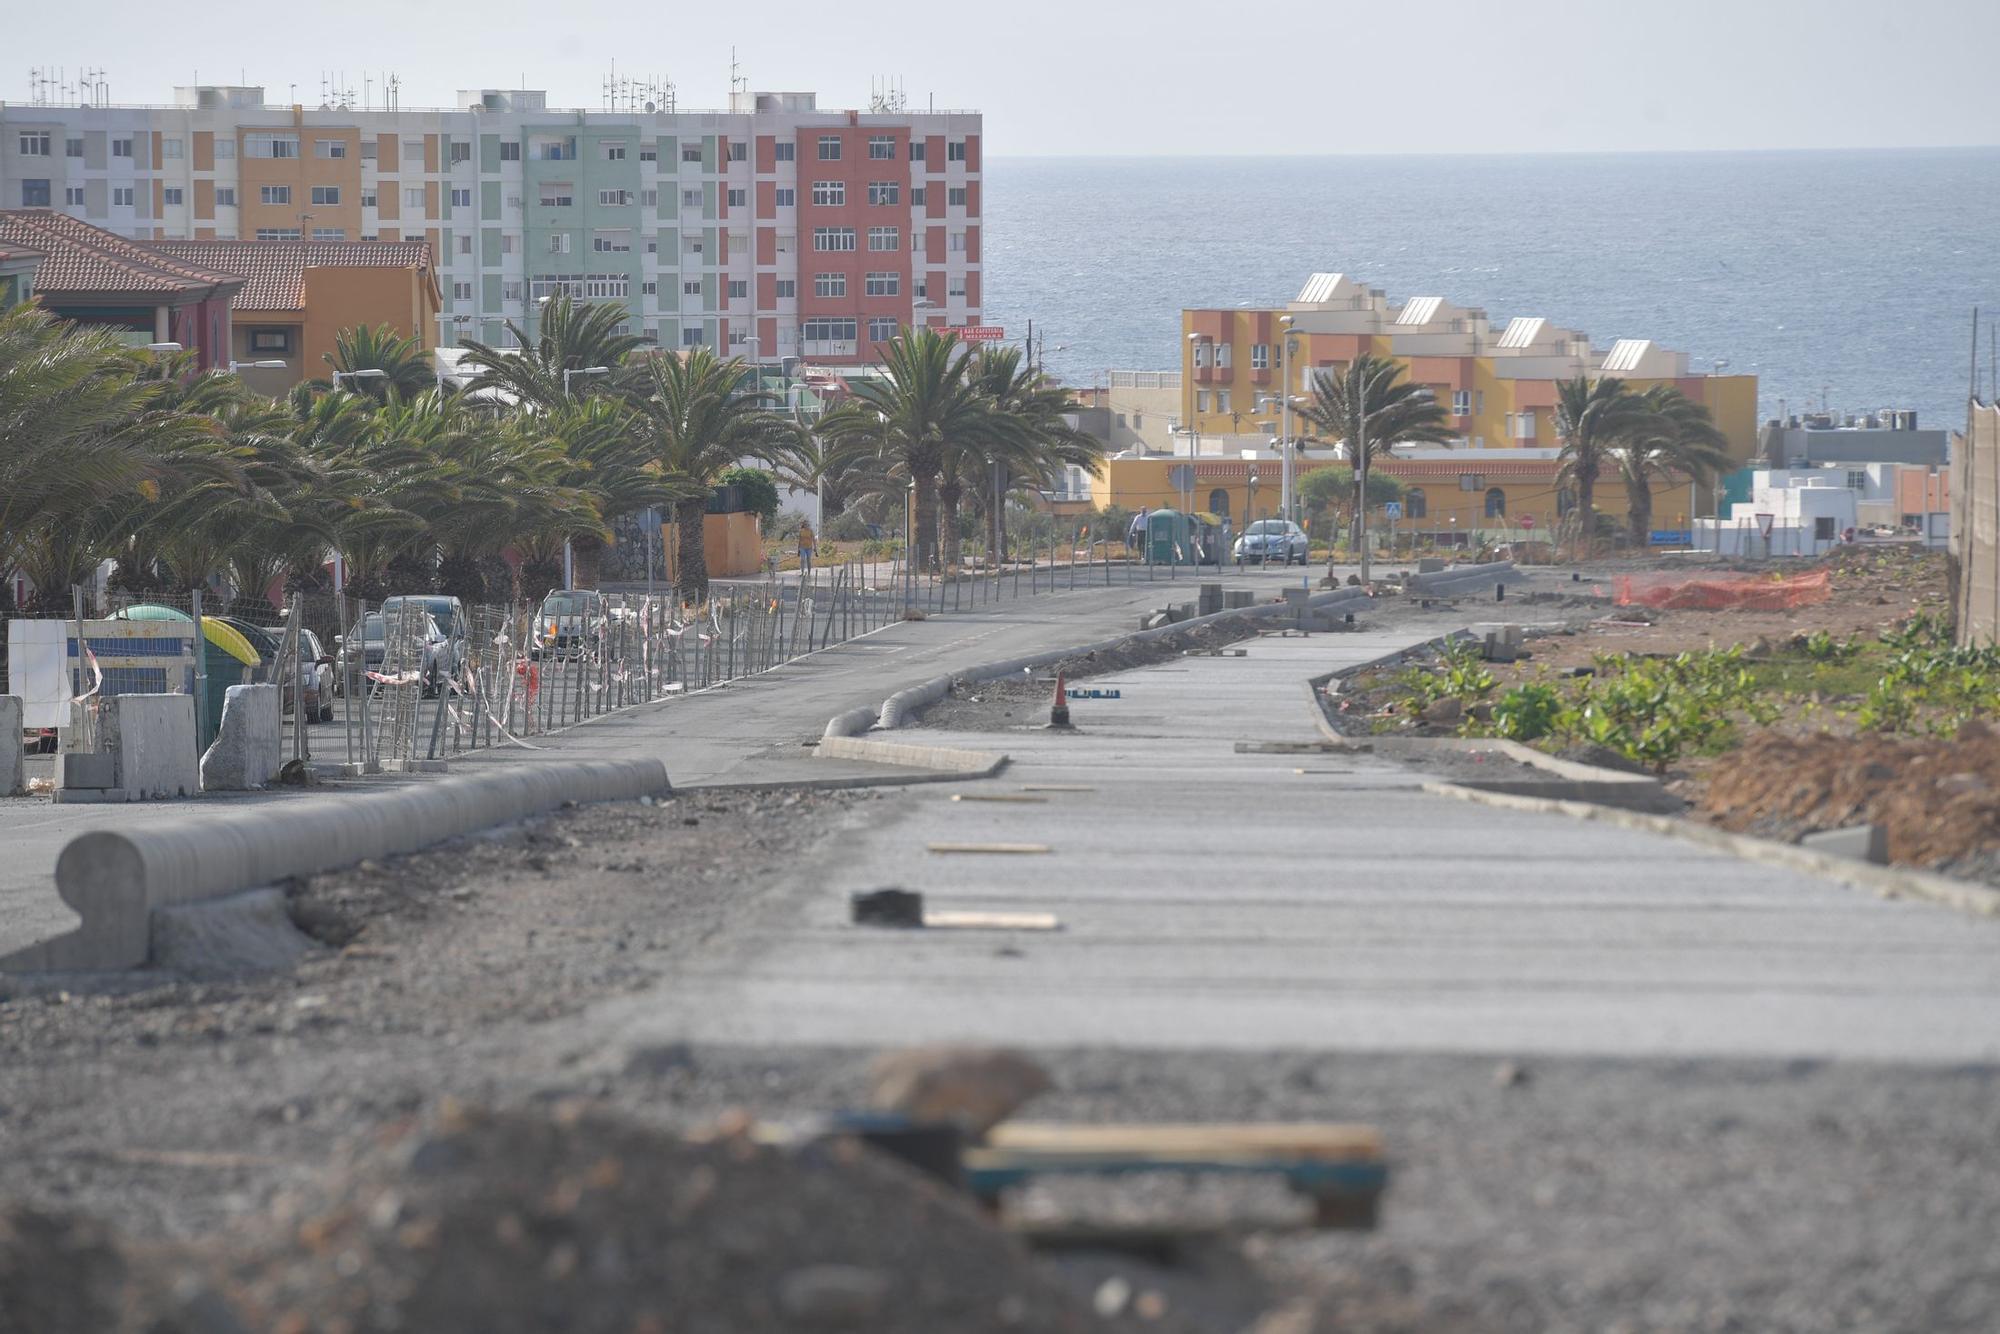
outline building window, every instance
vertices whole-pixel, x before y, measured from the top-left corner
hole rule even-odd
[[[894,317],[870,317],[867,323],[869,341],[880,343],[893,340],[899,333],[899,321]]]
[[[748,300],[748,285],[747,280],[730,280],[728,284],[727,293],[729,300],[734,301]]]
[[[267,185],[260,188],[260,202],[265,205],[287,205],[291,203],[291,186],[281,186]]]
[[[682,329],[682,345],[689,348],[701,346],[704,340],[702,331],[699,327],[689,326]]]
[[[523,300],[523,283],[519,280],[503,280],[501,290],[502,300],[506,302],[517,302]]]
[[[1503,489],[1496,487],[1487,489],[1484,498],[1484,516],[1490,518],[1504,518],[1506,514],[1506,497]]]
[[[774,143],[774,162],[795,162],[795,152],[796,146],[794,142],[785,141]]]
[[[964,187],[948,187],[947,194],[947,205],[953,207],[963,207],[967,204],[968,190]]]
[[[817,273],[814,280],[815,296],[823,298],[835,298],[847,296],[847,277],[843,272]]]
[[[817,155],[819,161],[836,161],[841,159],[841,139],[837,136],[819,136],[817,143]]]
[[[312,232],[312,240],[317,241],[328,241],[335,242],[346,241],[346,232],[344,228],[331,227],[329,228],[314,228]]]
[[[926,157],[926,143],[921,140],[912,140],[909,146],[908,156],[910,161],[924,161]]]
[[[500,236],[500,254],[505,255],[511,255],[517,252],[517,235],[510,231],[503,231]]]
[[[681,194],[681,202],[684,207],[700,207],[703,202],[703,191],[699,188],[684,189]]]
[[[858,322],[855,318],[818,318],[805,321],[802,330],[804,340],[810,343],[827,342],[851,342],[856,339]]]
[[[579,297],[583,294],[583,277],[579,275],[535,274],[529,278],[528,299],[539,301],[552,296],[563,295]]]
[[[22,155],[31,156],[52,156],[52,134],[46,131],[23,132],[19,136],[19,150]]]
[[[1216,411],[1220,413],[1227,413],[1231,411],[1231,391],[1227,389],[1220,389],[1215,392],[1215,403]]]
[[[290,159],[299,157],[299,138],[298,134],[258,132],[252,132],[245,135],[246,155],[253,158]],[[126,139],[127,150],[125,156],[130,156],[130,141]]]
[[[700,164],[703,160],[703,150],[700,142],[690,142],[682,146],[680,154],[682,163]]]
[[[735,141],[728,144],[728,160],[734,162],[747,161],[747,142]]]
[[[1483,390],[1474,390],[1474,411],[1475,415],[1484,415],[1484,394]]]
[[[1191,340],[1191,356],[1192,364],[1195,369],[1205,368],[1209,363],[1209,355],[1213,344],[1200,340]]]
[[[66,156],[70,158],[82,158],[84,154],[84,142],[82,138],[73,137],[65,139],[66,149]]]
[[[364,208],[374,208],[378,206],[378,191],[365,189],[360,194],[360,205]]]
[[[469,281],[454,281],[452,287],[452,296],[455,301],[471,301],[473,284]]]
[[[845,181],[814,181],[811,192],[812,202],[815,206],[845,206]]]
[[[340,201],[340,188],[336,186],[313,186],[310,190],[311,202],[315,205],[338,205]]]
[[[1195,412],[1204,414],[1210,410],[1210,391],[1198,389],[1195,393]]]
[[[795,234],[787,233],[780,233],[776,236],[775,245],[776,254],[789,255],[795,253],[797,246],[797,239]]]
[[[469,232],[461,232],[455,237],[456,251],[460,256],[470,256],[473,252],[473,238]]]
[[[533,155],[537,160],[552,161],[573,160],[577,157],[576,142],[573,137],[543,139],[533,141]]]
[[[216,187],[214,201],[217,207],[235,207],[237,203],[237,196],[235,187]]]
[[[548,238],[548,252],[554,254],[566,254],[571,252],[571,237],[569,233],[560,232],[551,234]]]
[[[425,206],[425,192],[422,187],[406,187],[404,191],[404,207],[421,212]]]
[[[698,279],[683,281],[682,292],[684,296],[701,296],[703,291],[702,282]]]
[[[731,188],[726,191],[726,203],[728,207],[739,208],[747,206],[747,191],[739,188]]]
[[[571,207],[573,203],[573,185],[568,182],[543,182],[539,188],[539,202],[542,207]]]
[[[610,230],[593,232],[593,251],[600,253],[629,253],[632,247],[631,243],[632,233],[628,230]]]
[[[180,160],[184,158],[184,140],[178,137],[163,137],[162,142],[162,160]]]
[[[814,232],[814,250],[820,252],[854,251],[856,247],[856,229],[851,227],[816,228]]]
[[[450,201],[453,208],[470,208],[472,204],[472,191],[468,188],[453,188],[450,194]]]
[[[251,351],[261,353],[269,352],[282,353],[289,353],[291,349],[291,330],[284,328],[254,328],[248,331],[248,344]]]
[[[899,183],[892,181],[871,182],[868,187],[868,201],[871,206],[886,206],[899,204],[901,196]]]
[[[292,228],[258,228],[255,232],[255,239],[262,241],[296,241],[302,238],[300,228]]]
[[[962,162],[966,160],[967,154],[965,141],[960,140],[947,142],[947,162]]]
[[[84,188],[80,186],[65,187],[65,206],[83,206],[86,201]]]
[[[910,196],[913,207],[923,207],[927,201],[926,187],[912,186]]]
[[[24,208],[45,208],[51,205],[51,181],[47,178],[24,178],[21,183],[21,203]]]
[[[133,139],[128,138],[115,138],[111,140],[111,153],[113,157],[132,158],[133,154]],[[297,143],[294,139],[294,150]]]
[[[1462,417],[1471,415],[1472,403],[1470,390],[1453,390],[1452,395],[1452,415]]]
[[[659,201],[659,193],[658,188],[643,190],[639,192],[639,202],[642,207],[657,208]]]
[[[900,250],[900,228],[892,226],[870,226],[868,235],[870,252],[896,252]]]
[[[163,205],[177,207],[184,204],[184,187],[164,187],[162,193]]]
[[[347,144],[344,140],[323,138],[314,140],[316,157],[323,159],[344,159],[347,155]],[[178,156],[177,152],[167,156]]]
[[[449,162],[454,165],[469,163],[472,155],[472,144],[468,141],[451,141],[449,151]]]
[[[795,189],[791,187],[779,187],[774,190],[774,206],[780,208],[789,208],[795,206]]]
[[[965,276],[961,274],[948,276],[947,285],[947,298],[964,298],[967,294],[967,286]]]
[[[870,272],[866,275],[864,287],[865,294],[869,296],[896,296],[900,294],[900,275],[895,272]]]
[[[376,162],[378,158],[378,142],[373,138],[364,138],[360,146],[360,157],[363,162]]]
[[[657,162],[657,148],[656,143],[649,141],[642,141],[638,151],[638,160],[642,162]]]
[[[1869,477],[1866,469],[1847,469],[1846,474],[1846,484],[1848,489],[1861,492],[1865,492],[1868,486]]]
[[[521,160],[521,143],[512,141],[504,141],[499,144],[499,160],[504,162]]]
[[[1264,371],[1270,369],[1269,345],[1261,343],[1251,345],[1251,368],[1255,371]]]
[[[1405,518],[1420,519],[1427,517],[1427,500],[1425,492],[1420,488],[1413,487],[1406,490],[1403,502]]]
[[[641,292],[642,296],[653,296],[657,294],[657,280],[642,281],[641,288]]]
[[[948,250],[953,253],[961,253],[965,251],[967,246],[967,234],[963,231],[952,231],[948,238]]]
[[[599,190],[599,206],[625,206],[631,204],[631,195],[629,191],[621,190]]]
[[[774,293],[776,298],[780,300],[788,300],[796,298],[796,282],[792,279],[776,279],[774,286]]]
[[[608,161],[622,161],[626,159],[626,143],[621,140],[606,140],[599,143],[603,160]]]

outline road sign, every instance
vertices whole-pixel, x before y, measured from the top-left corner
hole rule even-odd
[[[954,334],[962,341],[1002,341],[1005,337],[1005,329],[999,326],[945,326],[944,332]]]
[[[1520,516],[1520,526],[1528,530],[1532,530],[1536,525],[1535,517],[1531,514],[1524,514]]]
[[[1185,491],[1193,486],[1195,479],[1195,471],[1192,465],[1186,464],[1171,465],[1168,474],[1169,484],[1177,491]]]
[[[1770,538],[1776,516],[1772,513],[1759,512],[1755,516],[1762,537]]]
[[[1648,535],[1648,544],[1658,546],[1692,546],[1691,532],[1687,530],[1651,530]]]
[[[1399,520],[1402,516],[1402,506],[1400,502],[1390,501],[1384,504],[1385,517],[1390,520]]]

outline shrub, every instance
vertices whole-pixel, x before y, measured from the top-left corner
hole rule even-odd
[[[1493,704],[1491,727],[1493,735],[1513,741],[1532,741],[1551,734],[1555,729],[1563,706],[1560,693],[1552,686],[1539,682],[1523,684],[1503,693]]]
[[[780,501],[776,480],[772,474],[761,469],[738,466],[724,470],[717,479],[718,485],[726,486],[733,485],[741,488],[747,510],[767,524],[778,512]]]

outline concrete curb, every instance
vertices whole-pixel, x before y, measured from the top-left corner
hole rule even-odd
[[[1918,870],[1882,866],[1727,831],[1685,820],[1588,802],[1487,791],[1451,782],[1424,782],[1422,790],[1437,795],[1510,810],[1561,815],[1676,837],[1753,862],[1814,875],[1888,898],[1907,897],[1924,899],[1980,916],[2000,916],[2000,890]]]
[[[1450,596],[1460,592],[1503,581],[1517,572],[1512,560],[1472,566],[1454,566],[1446,570],[1428,574],[1416,574],[1408,581],[1407,588],[1410,595],[1429,596]]]
[[[998,773],[1008,760],[1006,754],[852,737],[829,737],[822,740],[815,753],[818,757],[864,761],[940,771],[967,778],[988,777]]]
[[[70,841],[58,859],[55,878],[59,895],[83,920],[78,930],[0,958],[0,971],[98,970],[136,967],[148,961],[153,913],[159,909],[220,898],[289,877],[321,872],[369,858],[405,853],[572,803],[613,801],[672,791],[664,764],[657,759],[541,763],[486,770],[354,797],[342,796],[219,815],[171,828],[90,831]]]

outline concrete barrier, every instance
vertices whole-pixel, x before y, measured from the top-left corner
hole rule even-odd
[[[372,858],[404,853],[571,803],[625,800],[672,790],[662,760],[525,763],[362,795],[309,797],[228,813],[203,814],[175,827],[84,833],[71,841],[57,860],[57,893],[83,920],[78,930],[0,958],[0,971],[122,969],[147,962],[153,912],[165,908],[219,898],[295,876],[318,873]]]
[[[1515,566],[1511,560],[1480,565],[1458,565],[1436,572],[1421,572],[1411,578],[1407,587],[1411,595],[1426,596],[1454,596],[1491,588],[1495,584],[1516,579]]]
[[[122,802],[198,795],[200,790],[199,753],[196,748],[194,697],[180,694],[133,694],[105,698],[99,720],[101,742],[97,757],[64,755],[59,770],[58,802]]]
[[[226,691],[217,737],[200,761],[200,778],[203,791],[264,789],[276,775],[282,759],[282,709],[279,686],[274,683],[230,686]]]
[[[18,795],[26,791],[25,767],[23,745],[23,700],[17,696],[0,696],[0,796]]]
[[[998,772],[1006,764],[1006,754],[852,737],[823,738],[818,753],[825,758],[852,760],[930,770],[969,777],[986,777]]]

